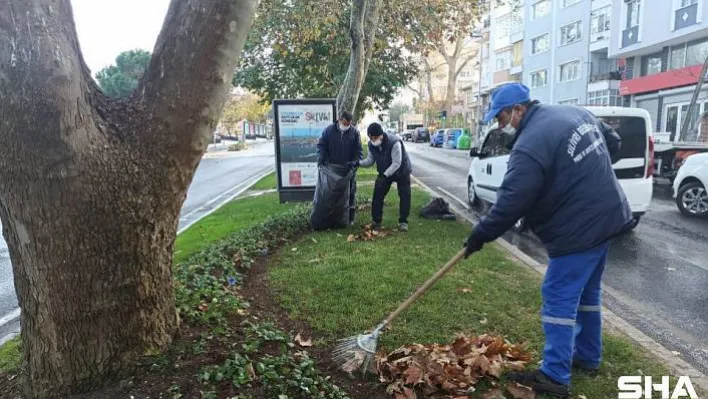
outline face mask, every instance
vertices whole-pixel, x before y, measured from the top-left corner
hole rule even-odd
[[[516,130],[510,123],[505,126],[506,127],[501,128],[501,131],[505,134],[510,135],[514,135],[516,132]]]
[[[343,132],[346,132],[348,129],[349,131],[349,129],[351,125],[349,126],[344,126],[341,124],[338,125],[339,129]]]
[[[382,140],[380,139],[376,140],[372,140],[371,142],[373,146],[378,147],[382,144]]]

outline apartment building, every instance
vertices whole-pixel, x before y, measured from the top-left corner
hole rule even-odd
[[[673,139],[680,130],[682,122],[688,113],[688,106],[700,74],[702,66],[708,55],[708,0],[614,0],[612,4],[612,14],[618,17],[611,20],[609,56],[613,58],[626,58],[626,68],[623,80],[619,83],[620,94],[624,96],[624,105],[644,108],[651,114],[656,132],[670,132]],[[693,110],[692,120],[696,121],[699,113],[708,111],[708,87],[699,95],[700,105]],[[696,139],[696,123],[692,127],[686,140]]]

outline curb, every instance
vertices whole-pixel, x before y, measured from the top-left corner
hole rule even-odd
[[[605,307],[602,306],[603,320],[609,327],[627,337],[647,351],[652,356],[668,366],[674,376],[689,376],[693,385],[698,387],[705,392],[708,392],[708,377],[700,371],[648,336]],[[530,268],[543,276],[548,268],[532,258],[502,238],[498,238],[495,242],[520,261],[521,264]],[[477,223],[451,202],[448,207],[456,214],[473,225]],[[413,175],[412,177],[418,184],[432,195],[440,197],[444,196],[426,185]]]

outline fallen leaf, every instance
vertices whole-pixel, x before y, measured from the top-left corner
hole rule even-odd
[[[199,306],[198,304],[198,309],[203,312],[207,311],[208,309],[208,304],[204,302],[201,302]]]
[[[311,239],[313,242],[313,243],[317,244],[318,242],[315,238],[311,238]]]
[[[256,374],[254,369],[252,363],[248,363],[246,366],[246,370],[251,380],[255,380],[256,378]]]
[[[420,369],[414,366],[407,368],[405,372],[403,373],[406,378],[405,380],[405,384],[409,385],[413,385],[417,384],[422,381],[422,377],[423,373]]]
[[[531,388],[515,383],[508,383],[505,388],[513,398],[518,399],[535,399],[536,397],[534,392]]]
[[[481,396],[481,399],[506,399],[502,392],[497,388],[495,388],[488,391]]]
[[[352,234],[351,234],[347,237],[347,241],[350,242],[352,242],[356,240],[356,237]]]
[[[296,248],[292,248],[293,253],[294,252],[298,250],[298,248],[294,247]]]
[[[485,324],[489,323],[488,322],[487,318],[485,318],[481,320],[480,319],[479,323],[484,325]]]
[[[311,263],[319,263],[321,260],[318,258],[314,258],[316,259],[312,259],[308,262]]]
[[[306,340],[305,340],[302,338],[300,333],[299,333],[295,336],[294,340],[299,346],[304,347],[310,347],[312,346],[312,342],[311,338]]]
[[[586,399],[588,398],[584,395],[578,395],[578,398],[576,399]]]
[[[470,293],[473,291],[469,288],[459,288],[458,287],[457,292],[466,293]]]

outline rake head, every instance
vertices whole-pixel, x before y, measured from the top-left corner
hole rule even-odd
[[[332,353],[332,358],[341,370],[351,374],[358,370],[365,374],[372,370],[373,361],[375,357],[378,338],[384,326],[383,324],[377,327],[372,333],[359,335],[339,340]]]

